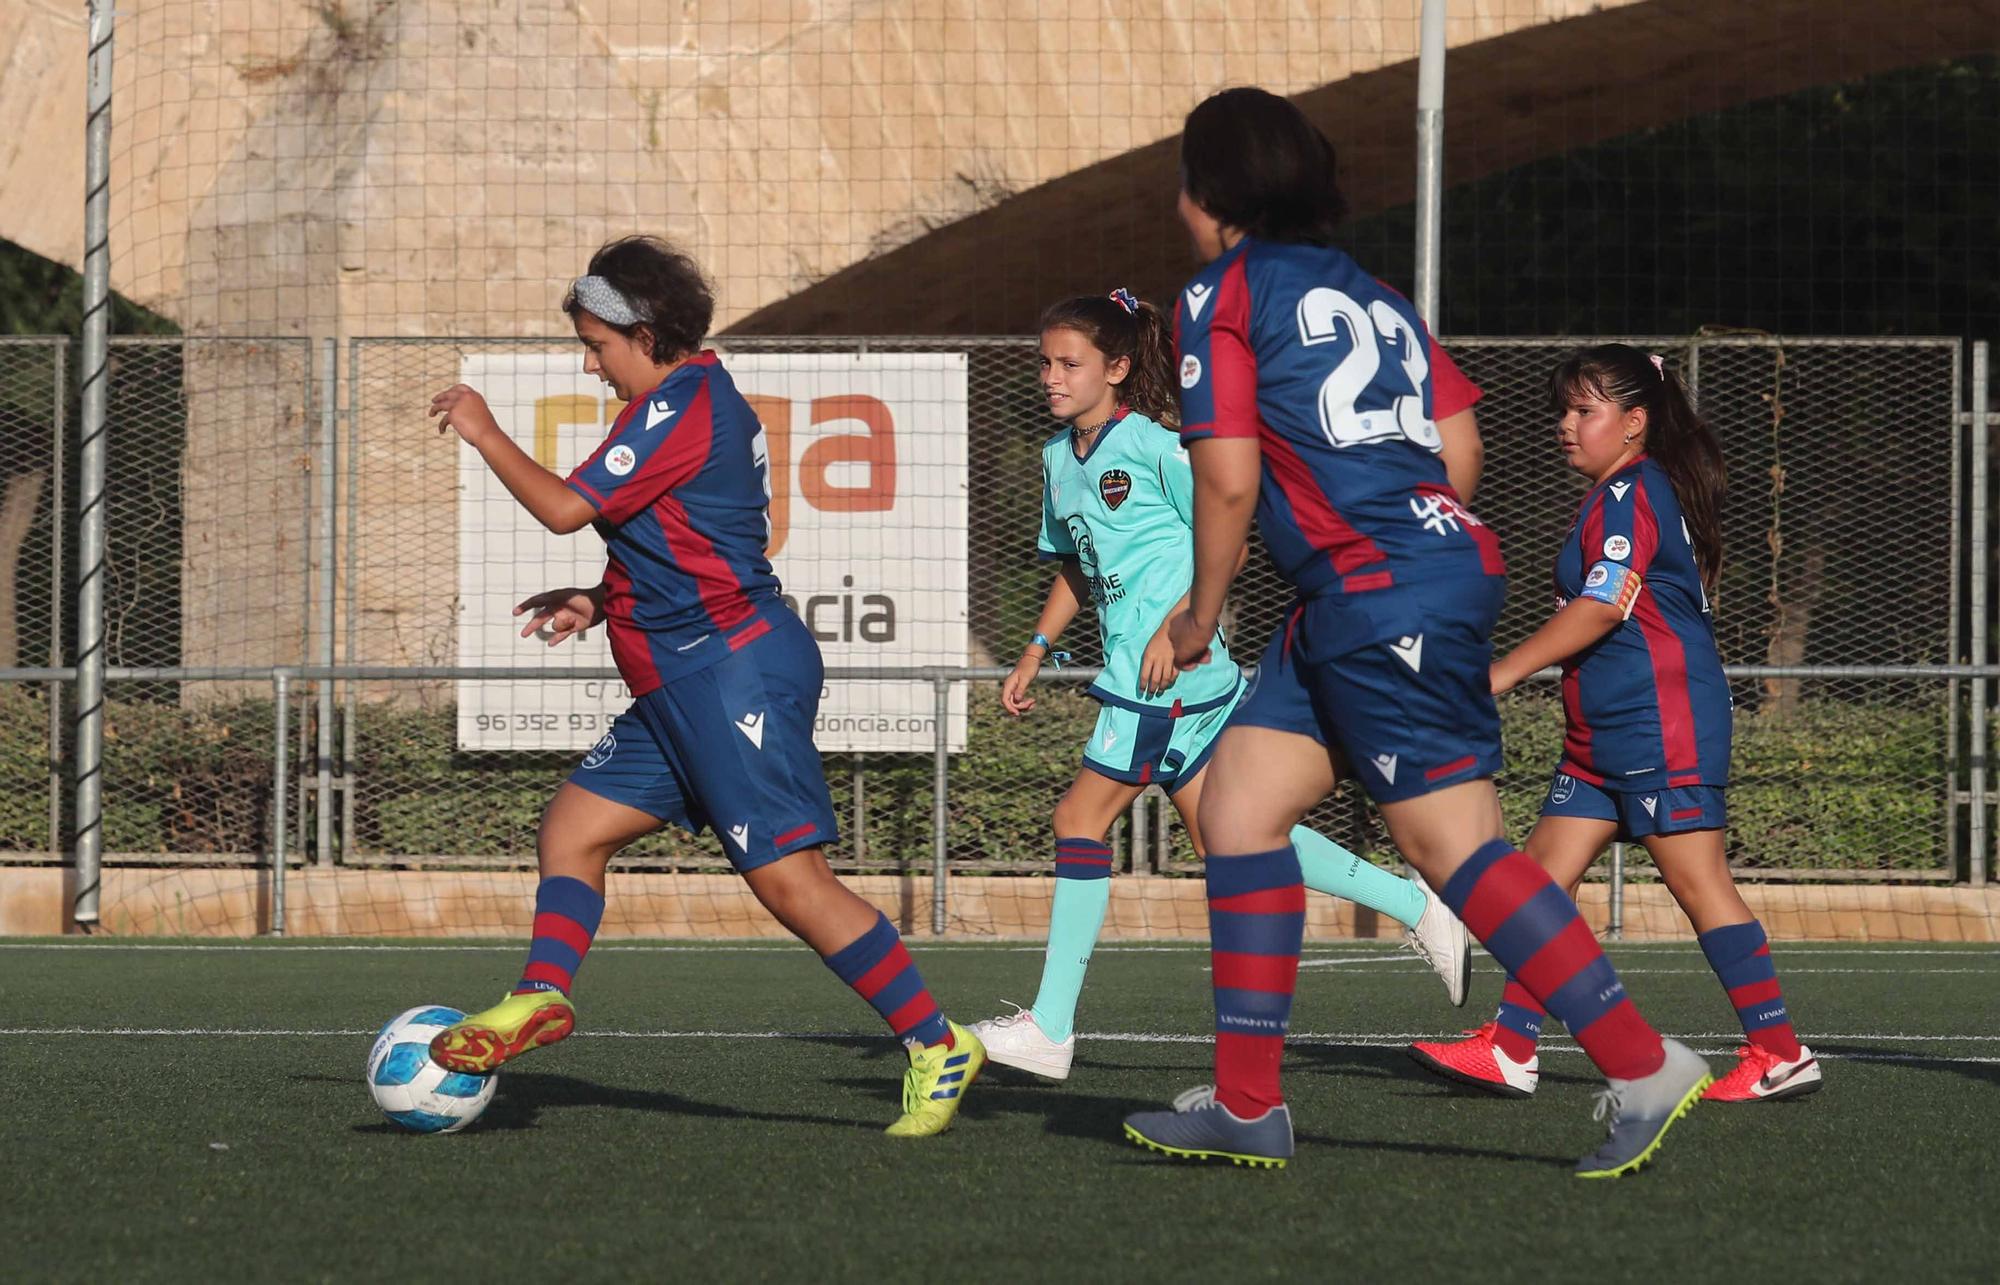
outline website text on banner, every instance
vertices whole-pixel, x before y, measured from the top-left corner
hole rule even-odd
[[[770,496],[768,553],[790,603],[819,639],[826,665],[959,666],[967,664],[967,362],[963,353],[725,353],[726,366],[762,421]],[[513,605],[542,589],[598,584],[606,556],[595,531],[555,537],[534,521],[472,453],[465,452],[460,469],[458,664],[547,667],[548,682],[462,681],[457,686],[457,743],[462,750],[583,750],[596,742],[630,698],[617,680],[561,679],[563,671],[613,665],[602,627],[557,648],[520,635]],[[484,393],[502,428],[546,466],[566,474],[595,449],[622,406],[569,352],[468,353],[461,378]],[[936,745],[935,695],[929,683],[832,682],[822,695],[816,740],[822,752],[930,752]],[[966,697],[961,685],[951,694],[950,749],[963,749]]]

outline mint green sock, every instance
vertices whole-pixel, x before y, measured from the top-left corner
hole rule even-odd
[[[1289,835],[1298,855],[1304,885],[1313,890],[1341,897],[1391,917],[1407,927],[1415,927],[1427,903],[1423,891],[1416,881],[1393,875],[1321,835],[1302,826],[1293,829]]]
[[[1106,915],[1110,889],[1111,850],[1100,841],[1073,839],[1057,840],[1056,880],[1043,973],[1032,1013],[1043,1033],[1058,1043],[1072,1035],[1077,1004],[1090,956]]]

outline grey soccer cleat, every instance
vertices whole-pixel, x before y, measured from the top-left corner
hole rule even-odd
[[[1124,1134],[1137,1145],[1177,1158],[1209,1160],[1227,1159],[1233,1164],[1261,1168],[1283,1168],[1294,1152],[1294,1139],[1288,1106],[1280,1104],[1253,1120],[1242,1120],[1215,1099],[1214,1087],[1205,1085],[1179,1094],[1171,1111],[1140,1112],[1126,1118]]]
[[[1707,1063],[1698,1055],[1676,1040],[1663,1038],[1665,1059],[1660,1069],[1648,1077],[1629,1080],[1609,1079],[1609,1087],[1598,1095],[1595,1119],[1604,1120],[1608,1114],[1608,1140],[1595,1152],[1579,1160],[1574,1172],[1581,1178],[1613,1178],[1635,1171],[1653,1157],[1670,1125],[1689,1112],[1713,1079]]]

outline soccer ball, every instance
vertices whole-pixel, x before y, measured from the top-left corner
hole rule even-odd
[[[366,1082],[376,1104],[395,1125],[417,1133],[449,1133],[463,1129],[479,1117],[494,1096],[498,1075],[479,1075],[447,1071],[431,1059],[428,1046],[435,1035],[465,1017],[461,1011],[447,1006],[428,1005],[410,1009],[385,1024],[375,1039],[366,1062]]]

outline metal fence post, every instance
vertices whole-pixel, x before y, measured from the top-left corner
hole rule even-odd
[[[67,498],[66,465],[66,391],[68,342],[66,338],[53,346],[52,448],[51,463],[53,510],[51,537],[51,605],[48,666],[55,670],[63,666],[62,602],[66,568],[64,560],[65,503]],[[48,707],[48,843],[52,859],[60,861],[64,846],[62,830],[63,684],[53,679],[46,684]]]
[[[318,476],[319,615],[316,663],[330,667],[334,662],[336,570],[334,551],[337,533],[337,346],[334,337],[324,339],[320,437],[315,465]],[[333,682],[324,678],[317,682],[315,864],[325,866],[333,863],[332,836],[334,717]]]
[[[947,804],[950,696],[950,680],[940,675],[933,678],[935,702],[936,735],[934,744],[932,929],[934,934],[944,934],[947,922],[947,843],[948,813]]]
[[[1439,328],[1439,270],[1441,237],[1444,104],[1446,0],[1423,0],[1420,19],[1416,156],[1415,305],[1424,322],[1434,331]]]
[[[273,790],[270,828],[272,849],[271,860],[272,879],[271,888],[270,931],[271,936],[283,937],[285,930],[285,891],[287,848],[289,770],[289,672],[278,668],[272,675],[274,693]]]
[[[102,771],[104,672],[104,603],[106,430],[109,318],[109,161],[113,74],[113,0],[90,0],[88,31],[84,308],[82,344],[80,462],[77,544],[79,557],[76,611],[77,653],[74,868],[77,887],[71,917],[86,932],[99,921],[102,844]]]
[[[1128,828],[1128,868],[1132,874],[1144,873],[1151,846],[1147,811],[1150,806],[1148,791],[1142,789],[1139,795],[1135,797],[1129,809],[1130,821]]]
[[[356,637],[358,613],[358,523],[355,509],[359,500],[359,416],[361,404],[361,339],[351,339],[348,353],[347,468],[345,502],[347,506],[345,547],[347,576],[343,654],[351,665],[359,655]],[[356,782],[354,774],[357,755],[357,686],[352,680],[343,681],[339,778],[341,799],[340,860],[350,859],[356,826]]]
[[[1965,654],[1961,644],[1962,615],[1967,588],[1964,561],[1964,477],[1966,438],[1959,433],[1964,423],[1961,414],[1964,405],[1962,345],[1953,345],[1951,369],[1951,450],[1949,559],[1951,567],[1946,656],[1948,662],[1958,662]],[[1961,682],[1955,677],[1946,682],[1947,712],[1944,811],[1945,858],[1944,875],[1956,880],[1962,839],[1957,823],[1961,806],[1964,759],[1961,737]]]
[[[1990,463],[1988,459],[1990,350],[1986,340],[1973,345],[1971,372],[1971,450],[1972,488],[1970,521],[1972,538],[1971,627],[1972,664],[1983,667],[1990,662],[1988,621],[1990,569],[1988,518]],[[1973,886],[1985,885],[1988,866],[1987,762],[1989,722],[1987,678],[1981,673],[1972,679],[1971,810],[1968,877]]]
[[[1607,937],[1612,940],[1623,940],[1623,908],[1625,873],[1625,843],[1613,842],[1611,853],[1611,864],[1608,897]]]

